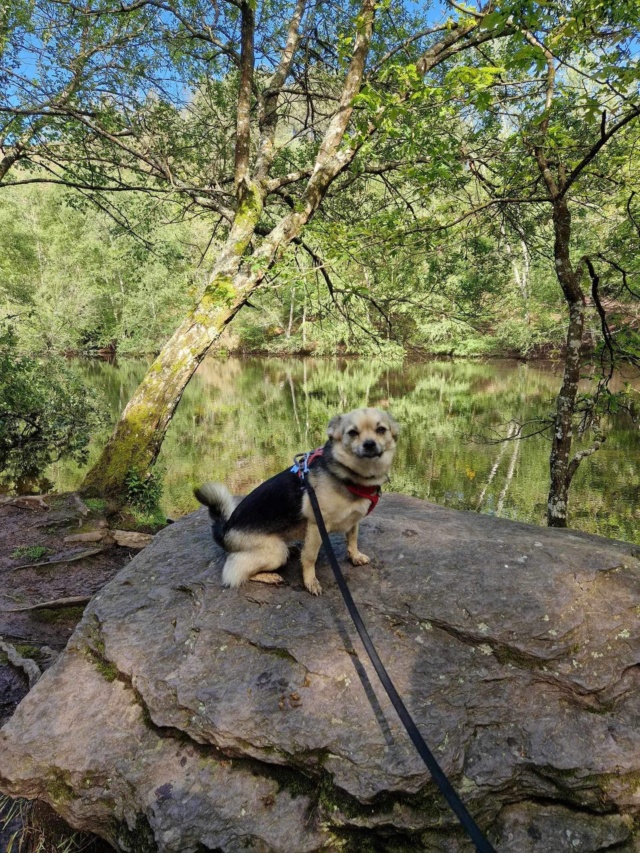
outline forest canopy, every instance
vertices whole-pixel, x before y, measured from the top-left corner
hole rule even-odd
[[[509,2],[483,5],[352,2],[345,4],[243,0],[134,0],[130,3],[11,0],[0,18],[0,182],[3,194],[3,306],[27,346],[42,350],[112,350],[158,353],[85,486],[100,493],[119,491],[130,469],[145,471],[153,464],[176,405],[204,354],[226,334],[228,347],[281,352],[429,352],[466,354],[563,352],[564,380],[552,422],[550,523],[565,523],[568,488],[581,458],[570,453],[574,420],[585,431],[615,402],[608,383],[618,362],[638,363],[638,240],[640,236],[638,10],[635,2]],[[577,393],[585,357],[599,366],[595,392]]]

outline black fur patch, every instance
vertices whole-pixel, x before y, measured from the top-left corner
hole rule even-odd
[[[285,470],[261,484],[242,500],[222,527],[222,534],[231,529],[266,533],[280,533],[303,520],[302,511],[303,485],[298,476],[289,470]],[[217,541],[216,532],[214,528],[214,537]]]

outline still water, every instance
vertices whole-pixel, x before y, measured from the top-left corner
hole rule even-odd
[[[162,508],[173,519],[196,508],[192,487],[206,480],[223,480],[234,493],[245,493],[262,480],[288,466],[295,454],[322,444],[330,415],[365,405],[388,407],[403,427],[388,488],[450,507],[543,524],[548,487],[549,440],[541,435],[524,441],[490,442],[507,433],[510,420],[527,421],[550,414],[560,381],[559,367],[541,364],[524,364],[513,361],[467,362],[436,361],[395,365],[373,360],[320,360],[207,357],[185,392],[167,436],[159,461],[164,483]],[[640,429],[623,414],[604,424],[610,433],[603,448],[583,463],[574,479],[570,500],[571,527],[640,543]],[[147,368],[143,360],[123,360],[115,365],[90,360],[79,365],[86,379],[105,400],[114,422]],[[70,463],[58,463],[47,473],[59,491],[76,488],[82,477],[82,470]],[[106,427],[91,447],[91,462],[111,430]],[[640,376],[625,377],[640,393]]]

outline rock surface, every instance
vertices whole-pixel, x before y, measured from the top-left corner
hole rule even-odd
[[[323,556],[317,570],[325,595],[316,599],[304,591],[296,559],[284,571],[287,587],[252,584],[237,592],[220,588],[221,554],[213,544],[204,510],[168,527],[93,599],[63,655],[35,686],[0,733],[0,788],[8,794],[46,799],[71,825],[100,834],[119,850],[200,853],[248,849],[292,853],[320,850],[467,851],[473,849],[440,797],[371,670]],[[551,530],[442,508],[411,498],[385,493],[377,509],[362,525],[360,545],[373,564],[344,570],[379,653],[424,736],[475,818],[501,853],[638,851],[640,835],[634,824],[640,810],[640,554],[635,547],[569,531]],[[335,537],[339,560],[344,558],[344,544]]]

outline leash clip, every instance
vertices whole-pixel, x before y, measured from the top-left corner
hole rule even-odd
[[[314,450],[298,454],[294,458],[294,465],[291,467],[290,472],[296,474],[303,483],[310,470],[310,465],[317,458],[323,456],[324,447],[319,447]]]
[[[309,472],[308,462],[311,451],[302,453],[298,454],[294,457],[294,464],[290,470],[293,473],[297,475],[302,481]]]

